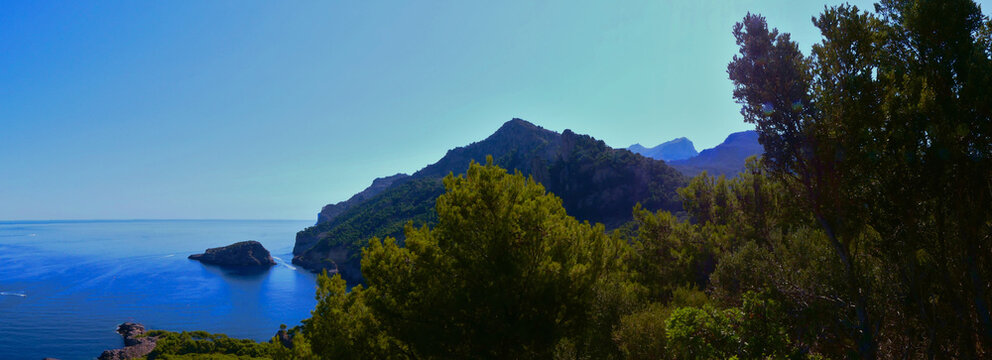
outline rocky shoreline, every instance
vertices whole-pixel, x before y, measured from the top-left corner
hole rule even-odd
[[[106,350],[99,356],[98,360],[126,360],[140,358],[150,353],[155,349],[158,338],[142,336],[145,332],[144,325],[137,323],[126,322],[119,325],[116,332],[122,336],[124,344],[124,348],[118,349]]]

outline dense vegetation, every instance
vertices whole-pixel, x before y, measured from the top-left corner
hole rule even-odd
[[[637,207],[634,212],[636,226],[632,231],[607,234],[602,226],[581,223],[566,214],[559,198],[546,192],[540,184],[491,164],[471,166],[465,176],[445,178],[446,193],[437,200],[438,223],[434,228],[407,226],[406,247],[399,247],[393,238],[374,239],[364,252],[362,263],[368,287],[357,286],[349,292],[340,276],[320,276],[317,308],[296,334],[292,351],[304,351],[320,358],[655,358],[668,354],[675,356],[760,358],[766,356],[810,357],[830,347],[811,348],[807,338],[792,336],[819,324],[802,324],[802,329],[790,321],[791,298],[761,281],[764,274],[720,267],[735,265],[741,256],[763,253],[765,241],[761,235],[779,225],[773,212],[755,212],[747,203],[784,204],[783,192],[766,181],[754,163],[751,172],[731,181],[706,177],[697,178],[682,192],[695,223],[680,221],[668,212],[653,212]],[[795,246],[782,255],[791,258],[810,256],[810,247]],[[802,227],[805,219],[795,218],[789,226]],[[714,273],[725,285],[713,288]],[[793,218],[792,212],[781,212],[781,218]]]
[[[378,237],[399,237],[408,221],[418,226],[433,223],[436,217],[434,210],[435,200],[444,191],[440,179],[428,178],[408,181],[398,185],[348,209],[330,221],[306,229],[298,234],[296,238],[307,237],[319,240],[304,253],[294,258],[294,263],[313,268],[326,268],[338,270],[351,281],[355,282],[361,279],[358,269],[362,247],[367,247],[369,238]]]
[[[630,208],[639,203],[648,208],[675,211],[680,208],[676,189],[685,184],[685,178],[677,171],[662,162],[626,151],[612,149],[603,142],[587,136],[578,135],[566,130],[562,135],[562,143],[560,154],[550,161],[544,173],[537,173],[532,176],[550,191],[561,198],[564,208],[573,216],[579,219],[602,223],[608,228],[615,228],[631,220]]]
[[[142,336],[158,337],[155,349],[144,358],[151,360],[174,360],[197,359],[232,360],[242,360],[269,359],[280,350],[279,346],[272,343],[258,343],[251,340],[229,338],[223,334],[213,334],[202,331],[183,332],[179,333],[160,330],[152,330]]]
[[[755,123],[765,149],[766,169],[816,222],[840,267],[832,274],[842,286],[832,296],[846,322],[837,337],[852,342],[861,358],[888,356],[978,358],[992,356],[992,319],[989,306],[992,275],[992,72],[992,25],[971,0],[922,1],[884,0],[870,14],[850,5],[827,8],[813,23],[822,31],[823,41],[813,47],[811,56],[804,56],[786,34],[769,31],[762,16],[748,15],[734,32],[741,50],[727,68],[746,121]]]

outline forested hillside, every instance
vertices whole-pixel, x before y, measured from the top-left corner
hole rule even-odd
[[[491,155],[499,166],[530,176],[561,197],[565,208],[581,220],[603,223],[609,228],[614,228],[632,220],[630,209],[638,202],[648,209],[678,211],[681,207],[675,190],[687,182],[682,175],[664,163],[623,150],[612,149],[599,140],[567,130],[560,134],[519,119],[512,119],[485,140],[451,150],[442,159],[407,177],[397,176],[390,179],[392,185],[359,202],[351,200],[332,206],[338,212],[332,217],[298,233],[293,262],[309,269],[328,269],[339,272],[350,281],[362,281],[359,269],[360,250],[367,245],[369,238],[392,236],[403,240],[402,225],[411,220],[415,226],[434,224],[434,200],[443,191],[440,180],[444,175],[464,173],[471,161],[482,161]]]

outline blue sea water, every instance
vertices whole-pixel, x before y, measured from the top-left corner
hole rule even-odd
[[[308,316],[314,306],[315,276],[289,264],[296,231],[312,224],[307,221],[213,221],[187,220],[137,221],[78,221],[0,222],[0,359],[41,359],[48,356],[66,360],[96,358],[103,350],[122,346],[122,340],[114,331],[117,324],[127,321],[141,322],[149,329],[182,330],[202,330],[262,341],[268,341],[283,323],[293,327]],[[238,273],[188,260],[187,255],[244,240],[257,240],[270,251],[279,264],[264,272]]]

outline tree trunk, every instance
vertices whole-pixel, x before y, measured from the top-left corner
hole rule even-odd
[[[867,360],[873,360],[877,358],[877,345],[874,339],[874,331],[870,319],[868,308],[868,296],[867,292],[861,284],[854,270],[854,265],[849,252],[846,246],[840,242],[830,223],[820,215],[816,215],[818,221],[821,225],[829,238],[842,262],[849,282],[855,289],[854,297],[855,303],[855,312],[857,319],[857,332],[856,341],[860,358]]]

